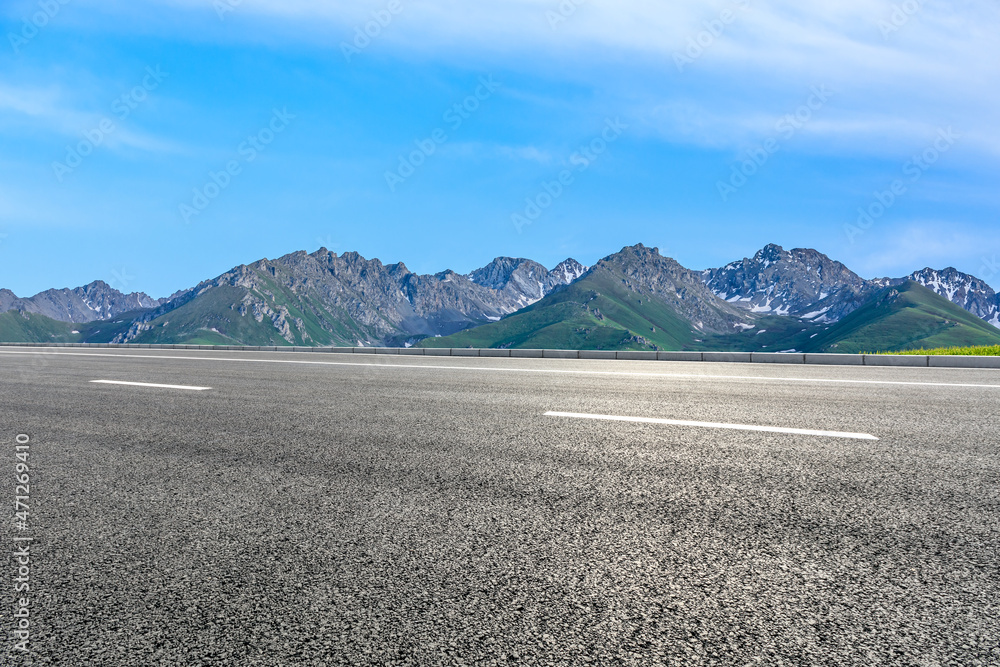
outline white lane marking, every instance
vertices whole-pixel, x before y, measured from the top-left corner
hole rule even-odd
[[[204,387],[176,385],[145,383],[104,380],[94,380],[90,383],[129,386],[141,387],[170,389],[200,391],[206,391],[211,389],[211,387]]]
[[[876,441],[880,439],[869,434],[774,427],[703,422],[665,419],[588,414],[557,412],[547,412],[544,416],[574,419],[612,421],[716,429],[747,431],[812,436]]]
[[[50,356],[68,356],[148,359],[173,361],[178,360],[308,365],[325,366],[350,366],[376,368],[393,368],[486,371],[498,372],[638,377],[689,379],[702,380],[743,380],[764,382],[817,383],[933,387],[1000,389],[1000,385],[983,384],[836,379],[822,378],[800,378],[749,376],[732,376],[667,373],[552,369],[509,368],[474,366],[454,366],[419,364],[400,364],[269,359],[251,359],[212,357],[92,353],[12,351],[0,350],[0,354],[44,354]],[[884,369],[889,367],[866,367]],[[941,370],[957,370],[953,369],[936,369]]]

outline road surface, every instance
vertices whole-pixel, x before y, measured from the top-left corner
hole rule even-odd
[[[30,440],[30,508],[27,528],[5,528],[10,554],[30,536],[30,652],[15,649],[11,617],[20,603],[6,595],[4,664],[19,665],[772,665],[997,665],[1000,633],[1000,371],[461,358],[146,350],[0,349],[0,490],[14,507],[17,435]],[[2,585],[9,591],[20,571],[12,555]]]

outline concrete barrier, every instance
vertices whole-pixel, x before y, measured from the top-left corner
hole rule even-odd
[[[616,354],[616,359],[621,360],[646,360],[657,361],[657,352],[653,351],[618,351]]]
[[[664,361],[703,362],[703,352],[670,352],[662,351],[657,353],[657,360]]]
[[[992,357],[960,356],[944,355],[928,355],[928,364],[930,367],[971,368],[985,368],[1000,369],[1000,356]]]
[[[864,363],[868,366],[895,367],[926,367],[929,365],[928,356],[912,355],[864,355]]]
[[[609,359],[612,360],[616,359],[616,351],[610,350],[583,350],[579,352],[579,358],[582,359],[601,360],[601,359],[605,360]]]
[[[751,363],[768,363],[791,364],[805,364],[805,353],[751,353]]]
[[[708,362],[731,363],[752,363],[752,354],[748,352],[703,352],[703,361]]]
[[[856,354],[838,354],[816,353],[807,353],[805,356],[805,363],[813,365],[864,365],[864,355]]]
[[[438,356],[526,358],[629,360],[700,362],[760,363],[892,367],[968,368],[1000,369],[1000,357],[913,355],[872,355],[816,353],[680,352],[585,350],[523,350],[513,349],[437,348],[316,347],[294,346],[226,346],[159,344],[59,343],[14,343],[0,343],[0,347],[95,349],[138,349],[267,352]]]

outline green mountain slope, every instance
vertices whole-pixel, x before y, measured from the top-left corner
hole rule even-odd
[[[420,340],[423,347],[451,347],[650,350],[788,351],[848,353],[1000,345],[1000,330],[930,289],[912,281],[880,289],[878,282],[852,304],[856,309],[835,323],[811,321],[746,307],[747,298],[720,299],[704,282],[705,272],[694,272],[638,243],[600,261],[576,281],[548,293],[541,301],[512,313],[524,299],[480,284],[449,271],[432,277],[413,274],[400,264],[387,266],[351,252],[341,257],[327,251],[294,254],[238,267],[155,308],[123,313],[114,318],[75,325],[18,309],[0,314],[0,340],[14,342],[45,342],[287,345],[310,346],[400,345]],[[760,293],[762,286],[730,283],[722,294]],[[529,267],[519,286],[531,291],[539,270]],[[812,284],[817,279],[809,272],[799,278]],[[495,270],[501,280],[507,264]],[[766,290],[769,307],[775,295]],[[458,332],[440,339],[428,336]]]
[[[897,287],[886,288],[875,295],[863,306],[814,338],[803,349],[807,351],[846,353],[902,351],[912,349],[1000,344],[1000,331],[947,299],[913,281],[909,281]]]
[[[599,266],[579,281],[500,321],[474,328],[448,337],[424,340],[423,347],[467,347],[500,348],[715,350],[776,352],[786,350],[851,353],[944,347],[1000,344],[1000,331],[940,295],[912,281],[878,292],[862,307],[834,325],[822,325],[784,316],[757,316],[748,324],[731,333],[713,333],[702,331],[672,305],[650,297],[643,289],[630,289],[613,266]]]
[[[383,265],[379,260],[368,260],[353,252],[339,256],[323,249],[315,253],[295,252],[272,261],[264,259],[249,265],[242,265],[179,295],[167,304],[142,315],[116,342],[320,346],[399,345],[437,334],[448,334],[495,319],[516,308],[523,298],[510,282],[503,283],[504,268],[499,261],[489,276],[499,287],[484,286],[449,270],[435,275],[417,275],[401,264]],[[512,272],[522,270],[535,282],[528,287],[542,289],[541,279],[557,284],[572,275],[572,267],[564,262],[563,275],[554,275],[543,267],[513,267]]]
[[[55,320],[42,315],[17,311],[8,311],[0,315],[0,342],[52,343],[109,343],[126,332],[139,312],[121,314],[118,319],[83,323],[69,323]]]
[[[314,325],[312,313],[303,312],[302,301],[298,298],[291,298],[275,282],[258,275],[262,286],[250,289],[223,284],[211,287],[181,306],[140,325],[139,330],[134,332],[129,342],[148,344],[264,345],[269,346],[306,345],[328,345],[333,342],[329,333]],[[267,303],[268,310],[259,313],[259,319],[253,312],[241,311],[239,306],[248,295],[254,298],[256,304]],[[274,318],[275,313],[283,315],[276,326]],[[285,322],[290,324],[286,327],[280,327]]]
[[[78,325],[57,321],[41,315],[11,311],[0,314],[0,340],[7,342],[75,342],[81,338],[71,333]]]
[[[661,304],[638,306],[639,296],[617,286],[604,275],[585,278],[525,309],[498,322],[480,326],[448,337],[426,339],[420,345],[424,347],[464,347],[546,349],[655,349],[680,349],[694,340],[694,333],[689,324]]]
[[[423,340],[419,346],[433,348],[471,347],[480,348],[612,350],[779,351],[805,348],[813,334],[823,331],[824,327],[792,318],[772,315],[758,318],[756,328],[731,334],[703,334],[665,304],[641,299],[599,277],[588,277],[501,321],[477,327],[451,336]],[[602,291],[595,289],[603,283]]]
[[[657,250],[639,244],[604,259],[579,280],[550,294],[542,300],[499,321],[470,329],[447,337],[426,339],[420,343],[424,347],[543,348],[567,349],[664,350],[698,349],[708,340],[747,324],[752,318],[714,296],[704,285],[699,275],[682,267],[673,260],[660,256]]]

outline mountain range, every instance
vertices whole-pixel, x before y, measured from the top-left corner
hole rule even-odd
[[[96,281],[85,286],[72,289],[51,289],[27,298],[20,298],[8,289],[0,289],[0,313],[13,310],[43,315],[54,320],[80,323],[112,319],[129,312],[157,307],[166,300],[154,299],[143,293],[124,294],[102,281]]]
[[[905,277],[867,280],[818,251],[768,245],[753,256],[716,269],[693,271],[639,243],[606,257],[590,268],[570,258],[550,270],[529,259],[501,257],[466,275],[447,270],[433,275],[416,274],[401,263],[387,265],[352,252],[339,255],[322,248],[315,253],[298,252],[241,266],[161,300],[142,293],[124,294],[100,281],[75,289],[50,290],[26,299],[0,289],[0,340],[7,342],[99,342],[329,346],[532,347],[580,349],[682,349],[838,351],[898,350],[927,346],[1000,344],[1000,298],[984,281],[953,269],[917,271]]]

